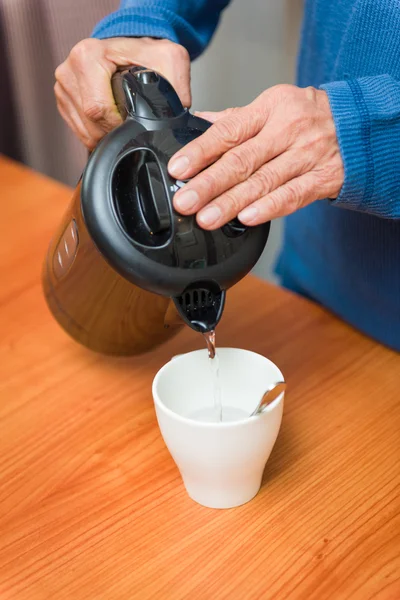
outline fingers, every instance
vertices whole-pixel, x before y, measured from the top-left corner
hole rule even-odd
[[[190,70],[191,64],[189,54],[186,49],[182,46],[176,44],[171,48],[169,48],[170,56],[168,67],[165,67],[166,77],[174,87],[184,107],[189,108],[192,102],[190,83]],[[164,67],[162,64],[161,71],[163,74]]]
[[[122,120],[114,101],[111,85],[111,78],[117,68],[116,64],[105,59],[103,46],[97,44],[98,40],[87,39],[76,45],[70,54],[69,60],[76,79],[80,99],[79,108],[84,117],[101,128],[105,133],[110,131],[122,122]]]
[[[56,99],[58,109],[61,115],[76,135],[88,149],[92,150],[102,138],[104,135],[104,130],[89,121],[84,115],[80,114],[71,98],[57,81],[54,88]]]
[[[83,123],[75,107],[69,97],[57,81],[54,87],[58,109],[61,115],[79,139],[86,145],[90,140],[90,135]]]
[[[223,225],[240,214],[243,209],[257,201],[300,174],[302,170],[302,166],[299,162],[294,160],[293,153],[289,152],[284,153],[260,167],[249,179],[240,183],[218,197],[198,213],[197,220],[200,226],[205,229],[215,229]]]
[[[174,195],[174,206],[181,214],[193,214],[214,199],[220,197],[217,204],[227,202],[226,209],[222,213],[221,217],[231,213],[226,195],[220,196],[230,190],[230,200],[237,204],[234,194],[235,186],[240,183],[247,180],[255,171],[285,150],[285,136],[271,135],[267,126],[262,132],[239,146],[228,151],[217,161],[190,181],[179,191]],[[248,187],[252,186],[250,179]],[[264,194],[259,194],[254,200]]]
[[[168,166],[170,174],[176,178],[186,179],[193,176],[216,160],[227,151],[241,144],[258,133],[266,122],[266,115],[264,111],[244,107],[231,110],[227,116],[219,119],[202,135],[187,145],[172,158]]]
[[[190,58],[186,49],[182,46],[168,40],[157,40],[150,38],[113,38],[108,41],[106,56],[113,62],[118,65],[127,65],[134,64],[141,65],[154,70],[160,73],[172,84],[178,95],[184,107],[190,107],[191,103],[190,76]]]
[[[237,215],[245,225],[254,225],[291,213],[316,200],[337,195],[343,183],[343,167],[334,123],[326,93],[320,90],[306,90],[292,86],[281,85],[265,91],[249,106],[220,113],[198,113],[214,123],[202,136],[181,149],[170,161],[169,170],[173,176],[182,179],[193,178],[174,198],[174,205],[178,211],[187,214],[197,213],[197,222],[205,229],[217,229]]]
[[[60,113],[75,133],[88,148],[92,149],[104,135],[120,124],[122,120],[114,101],[110,79],[118,67],[139,64],[158,71],[171,81],[185,106],[190,106],[191,101],[190,88],[190,60],[187,51],[181,46],[167,40],[158,40],[147,38],[114,38],[105,40],[89,39],[83,40],[74,47],[66,61],[57,68],[55,92]]]
[[[239,213],[238,218],[244,225],[254,226],[276,218],[286,216],[307,205],[320,198],[321,196],[318,191],[318,183],[314,173],[309,172],[305,174],[295,178],[262,197]]]
[[[115,105],[111,89],[109,73],[116,69],[115,65],[109,67],[108,72],[105,66],[104,52],[99,40],[82,40],[71,52],[68,58],[55,72],[56,82],[54,89],[58,106],[61,114],[73,131],[89,150],[93,149],[102,137],[109,131],[121,122],[121,118]]]

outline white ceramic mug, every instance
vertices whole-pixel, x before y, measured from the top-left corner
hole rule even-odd
[[[256,495],[260,488],[264,468],[276,440],[281,423],[283,407],[283,393],[259,415],[232,422],[203,422],[191,419],[190,415],[204,408],[213,406],[213,378],[207,351],[200,350],[177,356],[159,370],[153,382],[153,394],[158,422],[165,442],[181,473],[186,490],[191,498],[202,505],[213,508],[231,508],[246,503]],[[242,410],[243,414],[250,415],[271,383],[284,379],[277,366],[266,358],[251,351],[232,348],[219,348],[217,352],[219,360],[219,374],[222,392],[222,405]]]

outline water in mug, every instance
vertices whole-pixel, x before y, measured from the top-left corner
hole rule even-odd
[[[188,414],[189,418],[197,421],[213,423],[222,422],[229,422],[240,421],[248,417],[248,415],[243,409],[232,407],[226,406],[221,411],[222,415],[213,407],[208,407],[194,411],[195,412]]]
[[[222,407],[222,392],[219,371],[219,358],[216,352],[215,337],[215,331],[211,331],[203,334],[206,341],[209,357],[210,376],[213,383],[213,406],[200,409],[188,415],[192,419],[204,422],[229,422],[242,420],[248,416],[246,412],[242,409],[226,406]]]

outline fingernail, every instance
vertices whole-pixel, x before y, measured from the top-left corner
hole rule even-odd
[[[208,207],[199,213],[198,217],[199,223],[208,226],[214,224],[217,220],[221,218],[222,214],[220,209],[216,206]]]
[[[248,207],[239,213],[238,217],[241,222],[248,224],[255,220],[259,215],[259,211],[257,208],[253,207]]]
[[[189,210],[195,206],[199,202],[199,197],[197,192],[193,190],[183,190],[176,195],[174,199],[174,204],[177,210],[181,210],[185,211]]]
[[[171,175],[177,178],[183,176],[187,169],[189,165],[189,158],[183,155],[172,159],[168,165],[168,169]]]

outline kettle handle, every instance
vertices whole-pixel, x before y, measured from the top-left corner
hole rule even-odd
[[[121,67],[112,75],[111,84],[116,105],[124,121],[130,115],[137,118],[158,119],[174,118],[186,112],[175,90],[169,81],[158,72],[140,65],[133,65],[126,67]]]
[[[112,75],[111,82],[112,91],[114,98],[115,103],[122,118],[124,121],[126,119],[129,113],[129,105],[131,102],[131,96],[124,90],[123,79],[123,74],[127,68],[125,67],[119,67],[116,72]]]

